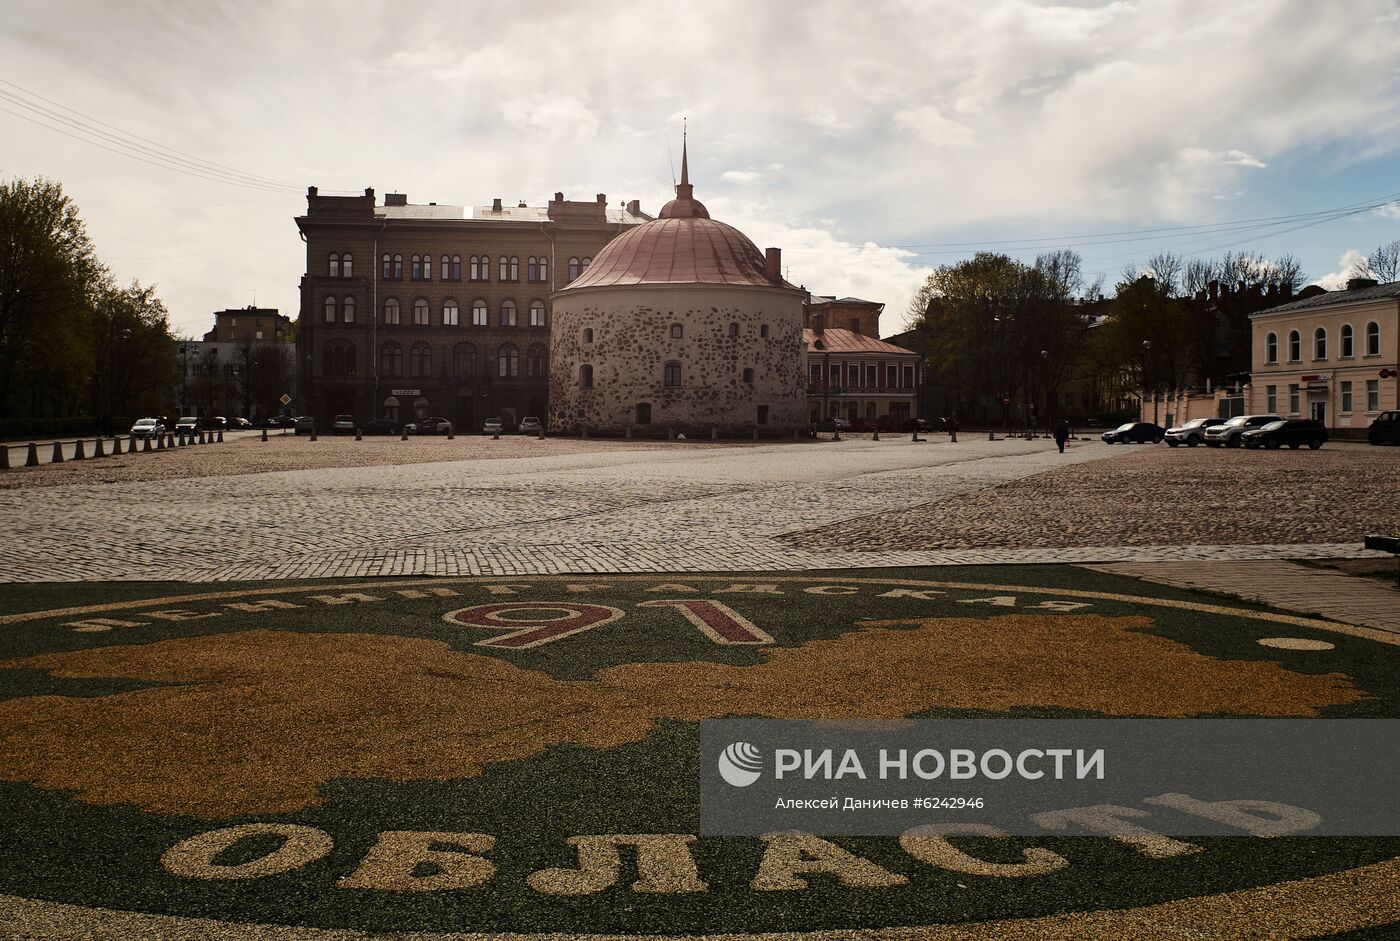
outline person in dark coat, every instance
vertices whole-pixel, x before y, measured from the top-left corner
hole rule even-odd
[[[1070,430],[1067,421],[1062,420],[1054,426],[1053,436],[1060,453],[1064,453],[1066,442],[1070,435]]]

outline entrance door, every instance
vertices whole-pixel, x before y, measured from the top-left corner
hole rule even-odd
[[[1325,400],[1314,400],[1310,404],[1311,417],[1325,425],[1326,423],[1326,404]]]

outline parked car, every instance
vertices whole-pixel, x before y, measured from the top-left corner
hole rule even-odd
[[[1309,419],[1292,419],[1273,422],[1242,433],[1240,440],[1243,447],[1276,449],[1284,445],[1296,449],[1305,444],[1312,449],[1320,448],[1328,437],[1326,428],[1320,421]]]
[[[156,437],[165,433],[165,425],[157,418],[140,418],[132,426],[129,433],[134,437],[141,438]]]
[[[208,416],[203,419],[203,425],[206,430],[218,430],[226,427],[226,419],[222,416]]]
[[[1165,442],[1172,447],[1177,447],[1184,443],[1189,447],[1195,447],[1203,442],[1206,429],[1225,423],[1225,419],[1219,418],[1197,418],[1178,426],[1168,428],[1165,434]]]
[[[530,434],[537,435],[541,433],[543,429],[542,423],[539,417],[533,416],[526,416],[521,422],[518,429],[520,434]]]
[[[1115,429],[1105,432],[1100,436],[1106,444],[1129,443],[1159,443],[1164,440],[1165,429],[1155,423],[1147,422],[1127,422]]]
[[[815,426],[815,431],[825,432],[848,431],[851,429],[851,422],[846,419],[835,417],[818,422]]]
[[[252,423],[249,419],[242,417],[235,417],[228,420],[228,427],[235,429],[248,429],[253,427]]]
[[[438,434],[447,435],[452,429],[452,423],[447,419],[440,417],[429,417],[404,426],[404,430],[409,434],[434,435]]]
[[[293,427],[295,421],[294,417],[286,415],[276,415],[265,418],[262,424],[269,428],[286,428]]]
[[[1236,416],[1219,425],[1208,428],[1205,433],[1205,443],[1210,447],[1239,447],[1241,443],[1240,437],[1245,431],[1275,422],[1283,420],[1282,416],[1267,414],[1261,415],[1246,415]]]
[[[492,417],[486,419],[483,423],[482,429],[484,434],[491,435],[497,435],[502,433],[504,429],[504,425],[500,417]]]
[[[366,435],[396,435],[400,433],[401,428],[400,423],[392,419],[382,418],[372,420],[364,426],[363,433]]]
[[[1379,414],[1368,429],[1368,440],[1371,445],[1394,444],[1400,444],[1400,411],[1390,411]]]
[[[354,434],[356,427],[354,416],[347,414],[337,414],[334,419],[331,426],[331,434],[338,435]]]
[[[199,418],[192,416],[180,417],[175,426],[175,430],[177,434],[188,433],[196,433],[199,429]]]
[[[295,435],[312,434],[315,432],[315,419],[311,416],[299,416],[294,419],[293,426]]]

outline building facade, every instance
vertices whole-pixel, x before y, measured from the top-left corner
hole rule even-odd
[[[568,201],[558,192],[545,208],[502,205],[502,200],[467,211],[460,206],[410,204],[404,194],[387,194],[381,206],[370,188],[360,196],[322,196],[311,186],[306,214],[295,219],[307,247],[296,344],[304,412],[327,424],[338,414],[351,414],[361,423],[380,416],[405,421],[441,415],[463,430],[478,427],[484,418],[500,416],[509,426],[528,415],[544,416],[547,407],[552,293],[580,275],[613,237],[649,219],[634,201],[619,209],[609,209],[602,193],[593,201]]]
[[[213,328],[201,340],[183,339],[176,345],[180,377],[175,393],[180,416],[242,416],[256,421],[277,414],[293,414],[300,394],[297,373],[297,358],[291,320],[274,309],[250,307],[217,311]]]
[[[1314,293],[1305,290],[1298,300],[1251,315],[1253,361],[1252,378],[1247,392],[1249,412],[1318,419],[1336,436],[1360,437],[1380,412],[1400,408],[1400,281],[1382,285],[1368,279],[1352,279],[1345,290]]]
[[[880,339],[879,320],[884,304],[851,297],[812,296],[805,315],[804,341],[807,361],[807,420],[813,424],[832,418],[848,419],[855,426],[900,423],[918,415],[922,380],[922,357],[917,352]]]

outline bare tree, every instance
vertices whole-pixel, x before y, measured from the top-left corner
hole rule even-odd
[[[1354,264],[1349,273],[1349,277],[1373,278],[1383,283],[1390,283],[1400,278],[1400,240],[1393,241],[1377,246],[1364,260]]]

